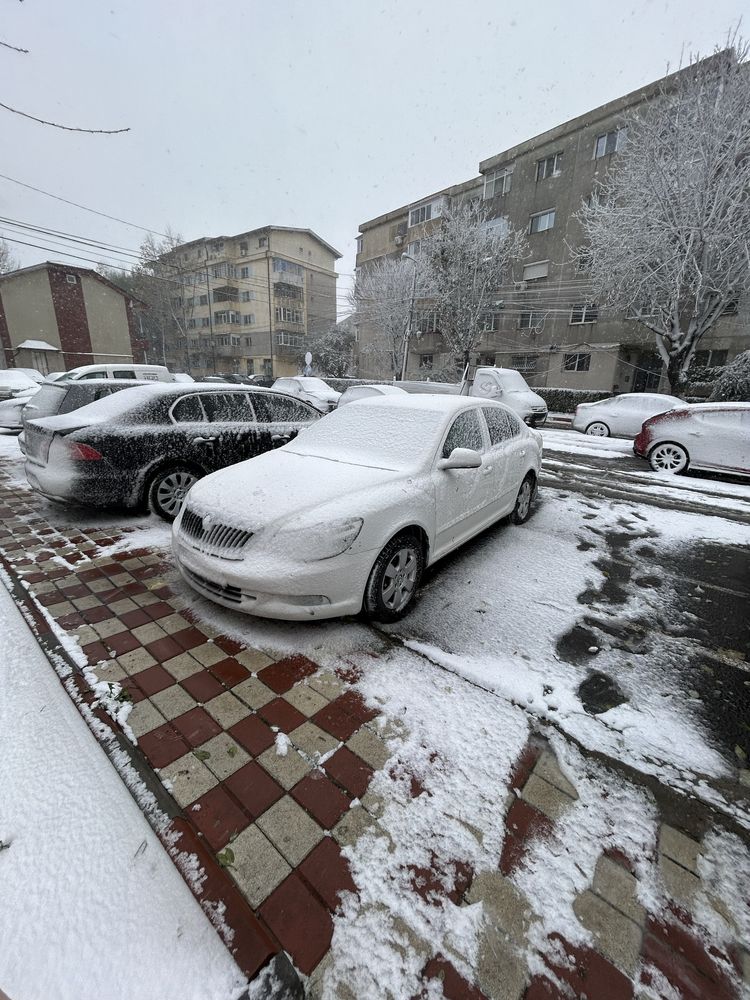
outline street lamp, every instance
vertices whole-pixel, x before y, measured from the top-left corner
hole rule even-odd
[[[401,256],[404,259],[411,261],[414,265],[414,269],[409,314],[408,323],[404,335],[403,353],[401,373],[401,381],[405,380],[408,358],[409,342],[411,337],[413,320],[413,314],[416,290],[417,272],[417,260],[405,251]]]

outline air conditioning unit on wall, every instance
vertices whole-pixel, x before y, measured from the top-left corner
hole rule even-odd
[[[394,239],[395,245],[400,247],[404,242],[404,237],[399,235],[397,235]]]

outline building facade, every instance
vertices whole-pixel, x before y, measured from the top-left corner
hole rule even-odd
[[[365,267],[375,259],[407,253],[419,263],[420,241],[439,220],[444,207],[465,199],[480,199],[487,207],[490,219],[506,219],[516,228],[526,232],[531,253],[497,294],[486,317],[484,331],[473,361],[518,369],[531,385],[622,391],[669,390],[652,333],[632,318],[596,306],[587,273],[575,264],[571,251],[583,244],[582,233],[575,214],[620,152],[627,138],[626,121],[631,112],[657,95],[660,82],[627,95],[480,162],[478,176],[361,224],[358,240],[357,268]],[[702,340],[694,362],[705,366],[722,364],[750,346],[746,312],[732,308]],[[417,335],[411,343],[407,368],[412,377],[438,370],[448,357],[433,314],[417,305]],[[377,333],[364,322],[358,330],[361,367],[367,367],[368,343]]]
[[[335,262],[342,255],[309,229],[270,226],[231,236],[203,238],[179,246],[161,259],[163,275],[170,281],[173,326],[164,348],[166,363],[174,370],[184,370],[196,377],[219,373],[261,374],[273,377],[296,374],[311,340],[337,323]]]
[[[0,275],[0,368],[23,367],[34,368],[45,374],[87,364],[141,361],[138,314],[142,303],[94,271],[61,263],[47,262]]]

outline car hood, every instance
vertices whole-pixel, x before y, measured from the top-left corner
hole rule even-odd
[[[360,466],[279,449],[221,470],[199,480],[191,489],[186,505],[201,516],[212,514],[215,519],[256,532],[263,527],[302,517],[313,523],[339,516],[364,516],[372,506],[377,487],[392,485],[411,478],[411,473]]]
[[[498,401],[505,401],[505,396],[511,397],[514,402],[534,407],[544,407],[546,410],[546,403],[544,399],[536,393],[529,389],[519,389],[515,390],[506,390],[503,397]]]
[[[322,400],[332,402],[336,402],[342,394],[333,390],[329,391],[304,389],[303,392],[309,396]]]

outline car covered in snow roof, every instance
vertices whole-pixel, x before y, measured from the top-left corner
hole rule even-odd
[[[128,388],[68,413],[29,421],[25,427],[26,475],[31,487],[50,499],[99,507],[143,508],[148,504],[154,512],[169,521],[175,517],[189,488],[203,475],[274,448],[291,440],[300,430],[320,418],[320,412],[305,402],[268,389],[226,385],[158,382]]]
[[[646,420],[634,441],[634,451],[637,456],[648,460],[654,472],[683,473],[690,469],[750,476],[750,402],[708,402],[695,404],[686,404]]]
[[[296,620],[337,617],[361,612],[380,621],[395,621],[407,612],[413,601],[424,569],[508,514],[516,524],[529,518],[540,472],[542,446],[540,433],[528,428],[508,406],[492,401],[460,396],[398,394],[364,399],[339,408],[280,449],[215,473],[194,484],[173,528],[173,551],[183,576],[196,591],[225,607],[269,618]]]

